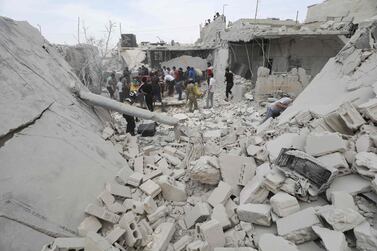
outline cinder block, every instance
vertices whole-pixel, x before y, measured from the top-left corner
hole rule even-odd
[[[119,226],[122,228],[126,230],[126,232],[125,239],[128,246],[133,247],[141,244],[142,240],[142,233],[141,233],[137,224],[135,220],[135,214],[131,212],[128,212],[122,216],[119,222]]]
[[[283,192],[280,192],[271,197],[270,202],[272,209],[277,215],[281,217],[285,217],[289,215],[297,212],[300,211],[300,207],[298,202],[296,198],[288,194]]]
[[[153,230],[151,226],[147,221],[146,219],[142,219],[142,220],[138,222],[138,227],[142,235],[142,241],[141,246],[146,246],[150,241],[151,243],[152,239]]]
[[[228,184],[224,182],[220,181],[220,182],[217,188],[215,188],[208,199],[208,203],[212,206],[214,207],[218,204],[220,204],[225,205],[225,204],[230,197],[232,192],[232,187]]]
[[[224,247],[225,243],[225,236],[222,227],[218,221],[216,220],[210,220],[199,225],[199,227],[200,233],[203,238],[208,244],[211,250],[212,250],[216,247]]]
[[[133,173],[128,177],[127,182],[126,184],[130,185],[134,187],[139,187],[139,186],[141,183],[143,179],[143,174],[136,172]]]
[[[193,242],[188,245],[187,246],[186,251],[210,251],[210,249],[208,243],[200,240],[197,240]]]
[[[260,251],[299,251],[299,250],[296,245],[285,239],[281,237],[273,235],[274,234],[266,233],[268,234],[263,234],[260,238],[258,245]]]
[[[150,196],[149,196],[145,198],[143,202],[145,212],[148,214],[153,214],[157,209],[157,205],[153,198]]]
[[[124,198],[130,198],[132,197],[130,188],[126,186],[117,184],[115,183],[107,183],[106,186],[106,190],[110,192],[112,194],[116,196],[118,196]]]
[[[143,183],[140,187],[141,190],[149,196],[151,196],[153,198],[157,196],[161,191],[161,187],[155,182],[151,180],[147,180],[147,181]]]
[[[112,205],[108,206],[107,205],[108,210],[116,214],[122,213],[126,212],[126,210],[121,203],[117,202],[113,203]]]
[[[105,239],[111,244],[112,244],[118,240],[125,234],[126,230],[122,228],[118,227],[120,226],[116,226],[106,235]]]
[[[127,210],[131,209],[134,213],[139,214],[144,214],[144,203],[142,202],[131,199],[126,199],[123,204],[123,207],[127,209]]]
[[[166,206],[161,206],[156,209],[156,211],[151,214],[147,215],[148,220],[152,223],[156,222],[159,219],[166,216],[168,212],[168,210]]]
[[[192,241],[192,237],[188,235],[185,235],[173,244],[174,250],[175,251],[185,251],[188,244],[190,244]]]
[[[89,232],[86,237],[85,242],[85,250],[96,251],[119,251],[118,249],[114,247],[104,238],[98,234],[94,232]]]
[[[271,207],[270,205],[260,204],[243,204],[245,205],[240,205],[237,209],[238,216],[241,221],[243,221],[260,225],[266,226],[270,226],[271,224]]]
[[[339,172],[339,174],[343,175],[351,173],[351,171],[347,162],[343,154],[338,152],[322,156],[317,158],[320,162],[324,164],[326,167],[333,168],[337,169]]]
[[[147,250],[154,251],[163,251],[167,250],[169,244],[172,238],[175,231],[175,223],[166,222],[159,225],[154,232],[153,237],[153,241],[152,241],[150,246],[147,246],[144,250],[149,251]]]
[[[223,229],[229,229],[227,228],[231,227],[231,222],[228,215],[225,207],[221,204],[217,204],[214,208],[211,217],[211,219],[214,219],[218,221],[221,225]]]
[[[115,224],[116,223],[119,221],[120,218],[121,217],[107,210],[106,209],[93,204],[90,204],[86,207],[85,212],[86,214],[92,215],[98,218]]]
[[[134,171],[139,173],[143,173],[144,171],[144,160],[143,156],[140,156],[134,159]]]
[[[67,250],[68,251],[79,251],[84,249],[85,247],[85,238],[56,238],[53,243],[52,245],[52,249],[51,250],[63,251]]]
[[[341,191],[336,191],[331,193],[331,201],[333,206],[340,209],[346,209],[350,208],[353,209],[357,211],[358,209],[356,205],[355,204],[353,197],[348,193]]]
[[[210,205],[209,207],[208,203],[205,203],[199,202],[201,203],[196,204],[191,210],[186,212],[185,218],[185,222],[188,229],[189,229],[196,224],[194,223],[203,222],[209,217],[210,213]]]
[[[172,201],[187,201],[186,186],[184,183],[179,182],[172,178],[165,175],[164,175],[160,177],[159,176],[158,183],[161,188],[163,197],[167,200]]]
[[[104,191],[100,193],[100,195],[96,198],[101,202],[103,202],[106,206],[110,206],[111,205],[115,202],[115,198],[114,197],[109,191],[105,190]]]
[[[317,236],[312,229],[312,226],[321,225],[319,220],[314,209],[312,208],[308,208],[295,213],[290,215],[286,217],[276,220],[278,234],[288,240],[298,244],[308,241],[315,240]]]
[[[343,104],[339,107],[338,112],[340,116],[347,126],[349,128],[353,130],[356,130],[361,126],[366,123],[366,122],[360,114],[351,103],[348,102]]]
[[[84,237],[86,236],[88,232],[97,232],[101,229],[102,225],[98,219],[96,217],[92,216],[87,216],[80,224],[78,227],[78,232],[80,236]]]
[[[366,116],[368,118],[374,122],[375,123],[377,123],[377,100],[376,98],[369,101],[368,102],[361,105],[359,107],[363,112]]]
[[[341,138],[337,133],[312,133],[308,135],[305,148],[306,153],[307,153],[315,157],[316,157],[336,152],[345,152],[347,148],[346,145],[346,141]]]

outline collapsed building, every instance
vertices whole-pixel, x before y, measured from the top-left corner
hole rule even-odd
[[[291,69],[286,78],[308,85],[277,121],[270,119],[260,126],[262,109],[249,93],[238,102],[224,102],[222,93],[216,92],[216,108],[187,114],[179,107],[170,108],[163,122],[180,123],[179,127],[160,125],[158,134],[151,138],[133,137],[125,133],[125,122],[120,113],[124,107],[113,103],[109,105],[111,113],[90,103],[94,94],[88,93],[69,65],[55,49],[29,24],[0,17],[0,56],[2,60],[0,75],[2,79],[1,109],[0,157],[1,161],[0,250],[41,250],[47,251],[76,250],[101,251],[148,250],[229,251],[233,250],[262,251],[287,250],[377,250],[377,232],[375,228],[377,210],[376,187],[377,134],[376,125],[376,77],[377,23],[376,18],[358,23],[358,29],[334,57],[329,60],[319,73],[310,78],[299,69]],[[222,75],[230,54],[229,44],[223,43],[213,48],[213,62],[218,75]],[[257,70],[256,74],[269,84],[274,72],[266,66]],[[155,111],[154,115],[139,111],[137,115],[150,119],[164,114]],[[252,84],[239,76],[235,76],[236,85]],[[101,102],[108,103],[103,96]],[[321,20],[328,26],[327,19]],[[75,88],[81,89],[77,95]]]

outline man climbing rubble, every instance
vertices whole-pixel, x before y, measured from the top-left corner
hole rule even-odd
[[[226,71],[225,74],[226,90],[226,97],[225,101],[229,101],[229,93],[230,95],[231,100],[233,97],[231,89],[233,88],[234,82],[234,75],[230,70],[228,66],[225,71]]]
[[[209,83],[206,91],[207,95],[206,104],[206,108],[209,109],[213,107],[214,94],[216,86],[216,81],[213,75],[213,73],[210,73],[209,76]]]
[[[294,101],[290,98],[288,97],[284,97],[272,103],[267,109],[266,116],[262,122],[263,123],[270,118],[275,118],[279,116],[280,116],[280,114],[288,108],[288,106]]]

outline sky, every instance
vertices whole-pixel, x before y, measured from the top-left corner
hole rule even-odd
[[[86,27],[87,38],[91,36],[100,39],[106,36],[106,30],[105,26],[110,20],[116,24],[111,40],[115,44],[121,33],[135,33],[138,42],[144,41],[157,42],[158,37],[167,42],[172,40],[183,43],[193,43],[199,38],[200,24],[203,24],[205,19],[212,18],[216,12],[222,13],[225,3],[225,13],[228,21],[235,21],[241,18],[255,17],[256,0],[0,0],[0,16],[5,16],[17,20],[25,20],[35,27],[40,27],[44,37],[52,43],[67,44],[76,44],[78,40],[78,17],[80,17],[80,42],[85,42],[84,33],[82,27]],[[322,2],[324,0],[260,0],[258,18],[265,18],[274,17],[282,19],[295,19],[297,10],[299,12],[299,20],[304,21],[308,6]]]

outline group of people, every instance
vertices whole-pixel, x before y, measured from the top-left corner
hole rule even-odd
[[[213,18],[213,22],[214,21],[218,18],[220,17],[220,16],[219,12],[216,12]],[[211,19],[207,19],[206,21],[205,19],[205,26],[209,25],[211,23]]]

